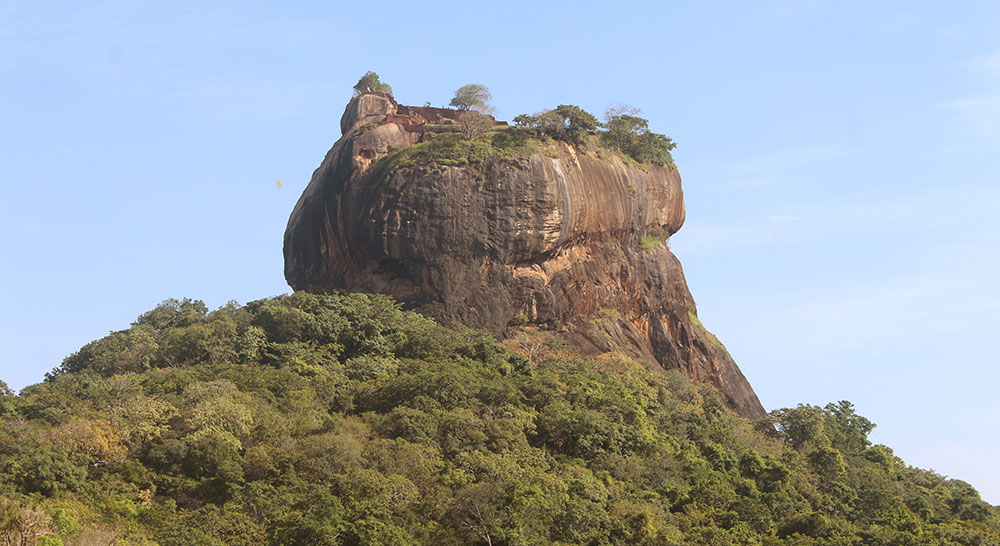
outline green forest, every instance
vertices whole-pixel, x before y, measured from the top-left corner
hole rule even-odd
[[[524,329],[503,345],[486,332],[438,325],[381,295],[296,293],[210,311],[198,300],[169,300],[137,318],[130,327],[83,346],[37,384],[15,394],[0,383],[0,544],[11,545],[491,545],[998,545],[1000,510],[983,502],[970,484],[906,465],[889,448],[868,442],[873,425],[845,402],[776,410],[766,422],[752,423],[732,414],[712,387],[611,354],[586,360],[571,353],[545,330]]]

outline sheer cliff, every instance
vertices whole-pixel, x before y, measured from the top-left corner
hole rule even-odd
[[[341,120],[342,137],[328,153],[290,215],[284,241],[285,277],[294,290],[340,289],[390,294],[411,308],[447,323],[454,320],[503,335],[512,322],[527,322],[530,328],[546,328],[586,355],[617,351],[668,369],[679,369],[695,380],[712,382],[725,396],[732,410],[752,419],[766,415],[750,385],[720,342],[701,325],[679,261],[661,241],[681,228],[685,215],[680,177],[675,167],[639,166],[616,155],[559,141],[516,146],[468,160],[402,161],[399,155],[445,138],[458,121],[455,110],[401,106],[387,95],[368,93],[351,100]]]

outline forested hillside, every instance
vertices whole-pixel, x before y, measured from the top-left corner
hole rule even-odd
[[[866,437],[874,426],[845,403],[776,410],[767,422],[750,423],[728,411],[714,388],[610,354],[590,361],[576,357],[542,330],[524,329],[501,346],[490,334],[458,326],[447,328],[400,308],[386,296],[296,294],[209,310],[200,301],[168,301],[139,317],[131,327],[84,346],[40,383],[16,395],[0,388],[0,544],[319,545],[663,545],[984,545],[1000,543],[1000,511],[984,503],[969,484],[908,466],[884,446],[872,446]]]

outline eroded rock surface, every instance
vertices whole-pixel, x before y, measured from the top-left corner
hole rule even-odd
[[[585,153],[566,142],[515,161],[492,159],[466,166],[400,169],[390,173],[370,168],[386,155],[430,138],[457,119],[455,110],[400,106],[386,95],[366,94],[351,100],[340,123],[344,136],[332,147],[292,212],[284,239],[285,277],[294,290],[320,290],[333,288],[391,294],[409,307],[447,323],[453,320],[502,335],[513,318],[524,314],[532,325],[545,325],[586,355],[617,351],[716,385],[736,412],[752,419],[766,414],[751,387],[719,341],[701,326],[678,260],[664,244],[642,249],[639,239],[655,227],[671,235],[681,228],[685,215],[679,174],[669,167],[640,168],[609,154]]]

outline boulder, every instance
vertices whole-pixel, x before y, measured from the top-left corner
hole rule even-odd
[[[719,341],[701,325],[680,264],[664,240],[682,227],[685,215],[680,175],[673,166],[640,166],[605,151],[587,150],[566,142],[550,143],[544,151],[510,158],[498,156],[463,165],[428,165],[389,169],[379,165],[380,158],[437,136],[455,116],[455,110],[399,106],[388,95],[366,94],[351,100],[341,121],[343,136],[330,150],[292,212],[284,238],[285,277],[294,290],[344,290],[392,294],[407,307],[447,323],[455,321],[502,335],[511,333],[510,324],[527,320],[527,327],[547,329],[587,356],[616,351],[665,369],[679,369],[693,379],[713,383],[739,415],[756,419],[766,413],[743,374]]]

